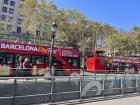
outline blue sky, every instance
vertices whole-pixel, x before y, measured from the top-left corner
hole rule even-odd
[[[130,30],[135,26],[139,26],[140,24],[140,0],[54,0],[58,8],[74,8],[78,11],[84,14],[88,19],[96,21],[103,23],[107,23],[111,25],[112,26],[117,27],[115,28],[127,31]]]

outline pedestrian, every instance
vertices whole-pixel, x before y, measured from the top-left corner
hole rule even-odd
[[[25,76],[31,76],[32,74],[32,65],[28,58],[25,58],[24,62],[23,63],[24,75]]]
[[[21,76],[22,75],[23,63],[23,57],[21,56],[20,55],[17,62],[16,71],[16,76]]]

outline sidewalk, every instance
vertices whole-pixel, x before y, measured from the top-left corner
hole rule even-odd
[[[115,99],[109,100],[99,101],[93,102],[89,102],[81,104],[66,104],[69,105],[140,105],[140,96],[132,96],[134,97],[130,97]],[[41,105],[52,105],[50,104],[38,104]],[[51,104],[54,105],[58,105],[56,104]],[[59,105],[61,105],[60,103]]]
[[[92,102],[81,104],[76,104],[79,105],[140,105],[140,96],[133,96],[135,97],[130,97],[117,99],[109,100],[104,101]]]

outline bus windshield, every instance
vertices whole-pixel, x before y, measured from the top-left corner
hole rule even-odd
[[[95,57],[94,56],[93,52],[89,51],[88,51],[84,53],[85,56],[89,58]]]

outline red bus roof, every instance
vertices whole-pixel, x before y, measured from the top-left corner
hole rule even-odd
[[[34,45],[25,43],[21,43],[9,42],[0,42],[0,52],[14,53],[25,54],[29,54],[33,55],[31,54],[42,55],[49,55],[50,53],[50,46],[46,46],[48,45],[44,46]],[[80,53],[78,49],[69,48],[55,47],[54,46],[53,53],[55,56],[71,57],[80,57]]]

